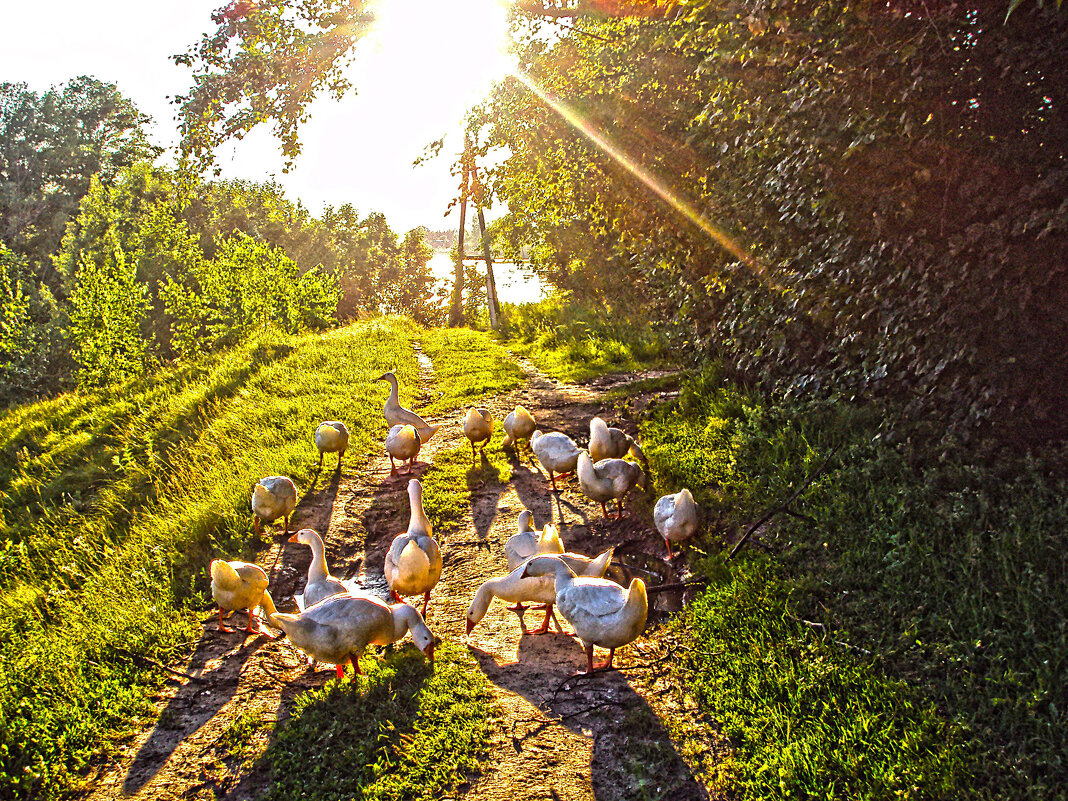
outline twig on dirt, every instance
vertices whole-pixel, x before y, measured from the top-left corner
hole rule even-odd
[[[116,652],[129,658],[143,663],[172,675],[191,681],[198,683],[206,683],[205,679],[201,677],[192,675],[169,667],[153,659],[127,650],[118,646],[112,645],[111,648]]]
[[[727,556],[725,561],[732,559],[754,532],[778,514],[785,512],[790,506],[825,470],[829,464],[831,458],[838,452],[839,446],[832,449],[818,469],[807,479],[798,490],[785,501],[772,509],[764,515],[746,531]]]
[[[492,543],[490,539],[479,539],[475,540],[455,541],[450,541],[449,545],[456,547],[472,547],[485,548],[490,551],[491,544],[495,545],[497,542],[495,539]]]
[[[648,587],[646,591],[648,594],[652,594],[682,590],[697,587],[702,587],[707,586],[707,581],[700,579],[694,579],[686,581]]]
[[[559,692],[567,686],[570,682],[584,680],[593,677],[598,677],[608,671],[596,671],[591,673],[589,672],[572,675],[567,677],[557,684],[552,693],[549,700],[550,705],[554,702]]]
[[[260,661],[259,666],[263,671],[273,678],[280,684],[284,684],[288,683],[288,680],[283,678],[278,675],[273,671],[267,667],[265,661]]]
[[[629,702],[616,700],[606,700],[577,711],[544,719],[530,717],[526,718],[520,718],[513,720],[511,730],[511,737],[516,750],[520,750],[520,746],[523,741],[539,733],[553,723],[561,723],[566,720],[582,716],[599,709],[611,706],[624,707]],[[519,723],[538,723],[531,730],[517,737],[516,728]]]

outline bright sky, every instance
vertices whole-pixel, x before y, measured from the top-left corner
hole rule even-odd
[[[455,226],[458,214],[442,217],[456,189],[448,168],[462,144],[461,121],[465,110],[487,94],[489,87],[509,69],[509,59],[502,51],[507,31],[505,0],[380,0],[375,29],[357,43],[349,73],[357,92],[339,103],[328,98],[316,102],[301,136],[304,149],[291,173],[282,174],[283,159],[267,128],[254,133],[219,155],[224,177],[280,181],[291,200],[300,200],[316,214],[325,206],[351,202],[361,214],[380,210],[399,233],[421,224],[439,230]],[[185,51],[202,33],[214,30],[209,14],[226,0],[167,0],[148,4],[142,0],[53,0],[45,2],[1,1],[0,18],[8,35],[0,52],[0,81],[25,82],[37,92],[85,73],[114,84],[155,120],[153,139],[161,145],[172,145],[177,139],[171,97],[190,86],[190,70],[175,65],[168,56]],[[443,156],[418,167],[410,166],[426,145],[447,134]]]

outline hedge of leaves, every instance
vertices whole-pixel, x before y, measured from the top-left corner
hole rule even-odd
[[[506,228],[514,242],[530,242],[541,269],[566,287],[608,297],[640,295],[657,306],[687,353],[719,356],[749,381],[799,395],[834,390],[850,397],[895,396],[906,417],[970,439],[977,432],[1033,443],[1066,433],[1068,282],[1065,271],[1068,211],[1066,15],[1036,6],[1018,7],[1006,25],[1003,3],[857,3],[691,0],[673,4],[664,16],[576,20],[576,27],[545,36],[545,22],[521,28],[520,79],[507,80],[472,123],[487,148],[507,145],[512,153],[493,175],[495,190],[512,212]]]

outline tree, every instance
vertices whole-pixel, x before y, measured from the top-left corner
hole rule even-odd
[[[105,236],[106,247],[96,258],[84,257],[79,264],[76,276],[76,287],[72,295],[69,336],[74,357],[80,365],[79,383],[87,386],[107,384],[125,379],[139,373],[145,366],[148,344],[140,331],[147,309],[147,287],[136,278],[134,265],[129,262],[120,245],[114,228],[109,228]]]
[[[112,84],[82,76],[39,95],[22,84],[0,83],[0,240],[28,261],[32,273],[58,293],[65,291],[49,259],[59,246],[66,224],[76,212],[81,197],[88,191],[93,175],[108,184],[123,168],[138,161],[154,159],[162,150],[150,144],[143,128],[150,121]]]
[[[406,233],[400,247],[399,262],[400,269],[387,303],[391,312],[406,315],[423,324],[433,324],[439,321],[439,308],[431,301],[434,277],[428,265],[435,251],[426,243],[426,228],[418,227]]]
[[[25,371],[27,361],[33,350],[34,339],[30,316],[30,302],[21,285],[22,267],[20,261],[5,244],[0,243],[0,382],[8,387],[21,382],[18,373]],[[5,401],[7,397],[0,396],[0,401]]]

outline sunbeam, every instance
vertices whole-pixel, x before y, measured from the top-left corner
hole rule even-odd
[[[612,143],[565,101],[552,95],[537,85],[529,75],[515,71],[511,74],[580,133],[694,225],[698,227],[724,249],[752,270],[770,286],[777,286],[761,263],[739,243],[666,185]]]

